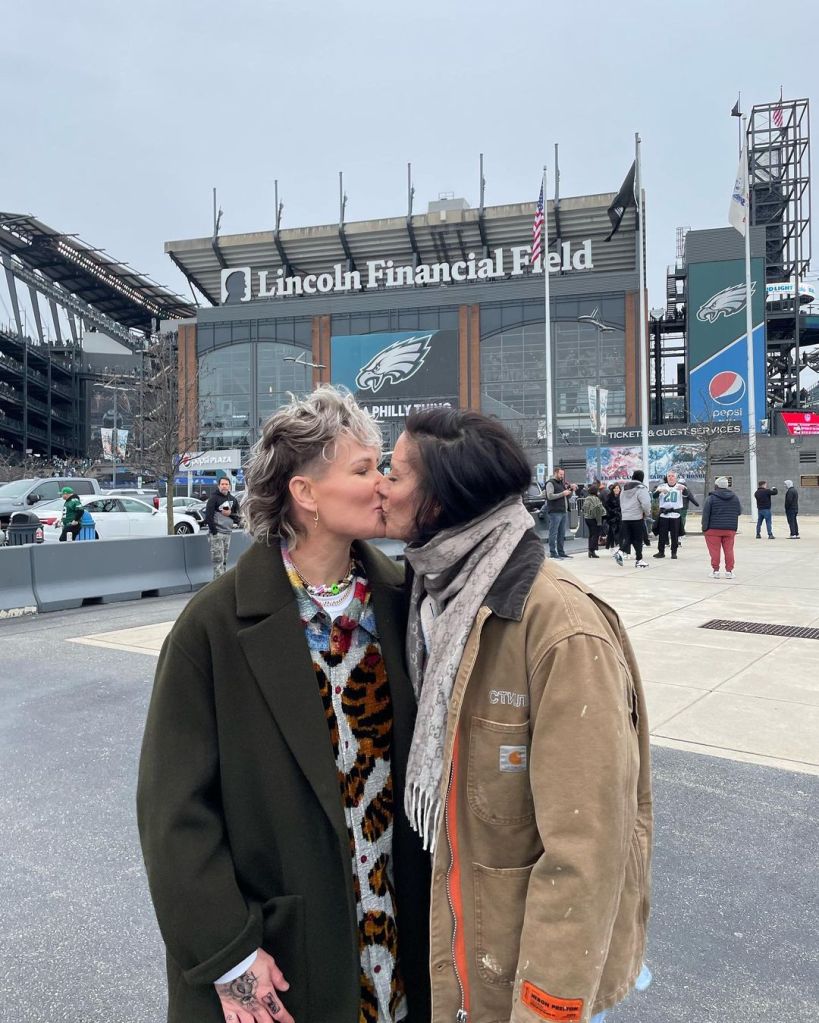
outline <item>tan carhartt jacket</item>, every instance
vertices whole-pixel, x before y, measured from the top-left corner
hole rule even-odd
[[[484,602],[468,640],[452,696],[445,753],[445,810],[438,830],[433,868],[431,922],[432,1023],[534,1023],[541,1020],[582,1021],[620,1001],[633,985],[642,965],[649,900],[652,812],[647,719],[643,691],[631,647],[616,613],[554,562],[544,562],[541,542],[532,532],[524,537]]]

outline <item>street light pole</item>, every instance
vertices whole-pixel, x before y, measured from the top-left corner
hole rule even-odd
[[[601,386],[600,382],[601,370],[601,343],[602,333],[611,332],[615,329],[602,321],[599,316],[599,309],[595,308],[591,314],[583,314],[577,317],[577,322],[592,325],[596,328],[596,374],[595,393],[596,415],[596,435],[597,439],[596,458],[596,473],[597,479],[602,481],[601,449],[602,441],[601,399]]]

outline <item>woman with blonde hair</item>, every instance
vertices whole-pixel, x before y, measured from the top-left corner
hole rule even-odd
[[[141,840],[154,904],[167,952],[169,1023],[393,1023],[428,1019],[427,953],[428,867],[419,839],[393,808],[403,802],[406,764],[415,720],[415,699],[404,667],[405,605],[402,569],[360,539],[383,535],[382,505],[376,490],[381,439],[377,426],[348,395],[326,386],[272,414],[254,451],[242,514],[255,542],[232,569],[191,599],[163,645],[148,715],[139,774],[138,806]]]

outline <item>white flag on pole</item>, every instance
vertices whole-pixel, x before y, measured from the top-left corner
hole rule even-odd
[[[728,220],[730,225],[736,229],[741,235],[745,236],[748,219],[749,197],[747,151],[747,138],[743,143],[736,180],[730,204]]]

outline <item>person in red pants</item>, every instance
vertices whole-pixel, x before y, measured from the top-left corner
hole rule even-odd
[[[720,578],[720,557],[723,553],[725,565],[725,578],[734,579],[734,542],[742,509],[738,496],[730,489],[728,477],[722,476],[715,479],[715,488],[707,497],[702,510],[702,529],[710,555],[713,578]]]

